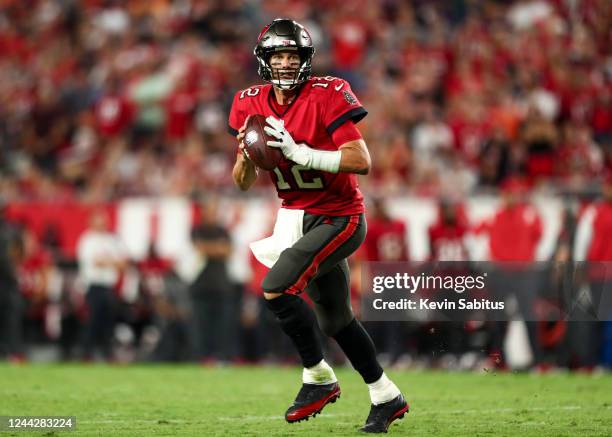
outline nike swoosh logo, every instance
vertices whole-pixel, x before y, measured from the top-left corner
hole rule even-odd
[[[336,91],[338,91],[343,87],[344,83],[342,83],[334,87]]]

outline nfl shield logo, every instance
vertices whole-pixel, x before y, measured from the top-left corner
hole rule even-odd
[[[250,146],[251,145],[257,141],[258,141],[258,135],[256,131],[249,131],[246,136],[245,139],[246,144]]]

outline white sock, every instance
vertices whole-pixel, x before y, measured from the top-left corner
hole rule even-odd
[[[372,404],[377,405],[390,401],[397,397],[401,393],[397,386],[383,373],[381,377],[376,381],[368,385],[369,392]]]
[[[309,384],[313,384],[320,385],[333,383],[337,382],[337,380],[333,370],[325,360],[321,360],[319,363],[314,366],[307,368],[303,368],[303,382]]]

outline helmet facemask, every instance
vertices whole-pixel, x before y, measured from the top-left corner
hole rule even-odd
[[[310,78],[312,68],[311,63],[315,51],[309,34],[300,24],[290,20],[282,19],[276,19],[261,32],[254,53],[258,62],[258,73],[262,80],[282,90],[292,90]],[[290,51],[298,54],[300,60],[298,65],[293,68],[281,70],[271,65],[270,61],[274,53]],[[291,73],[291,77],[282,77],[284,73]]]
[[[312,68],[311,65],[311,57],[306,57],[300,56],[300,60],[295,64],[292,62],[290,67],[282,69],[276,66],[272,65],[271,59],[275,52],[283,51],[283,49],[267,51],[264,60],[261,56],[257,56],[259,67],[258,73],[263,80],[282,90],[289,90],[293,89],[310,78]],[[282,77],[291,74],[293,77]]]

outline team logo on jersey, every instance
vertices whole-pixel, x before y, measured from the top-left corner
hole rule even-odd
[[[250,131],[246,134],[245,139],[246,144],[250,146],[251,145],[257,141],[258,141],[258,133],[255,131]]]
[[[343,93],[344,97],[348,104],[352,105],[357,103],[357,101],[355,97],[348,91],[347,90],[343,90]]]

